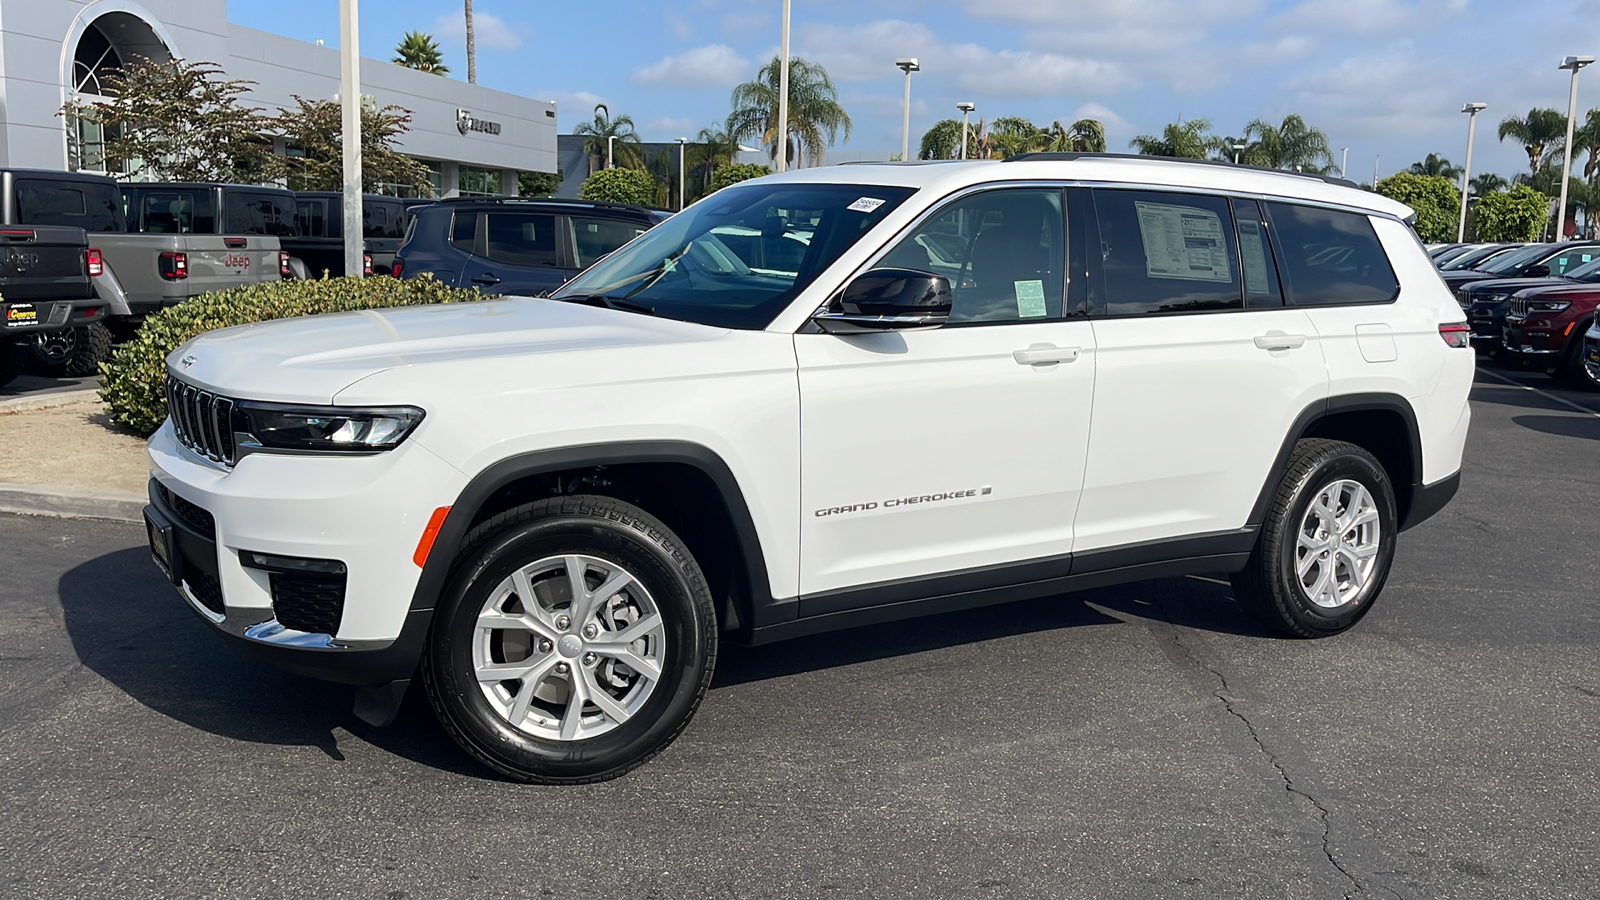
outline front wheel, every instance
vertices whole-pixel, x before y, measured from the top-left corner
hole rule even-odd
[[[1270,629],[1295,637],[1312,638],[1329,636],[1349,629],[1368,612],[1386,581],[1395,550],[1398,528],[1393,486],[1383,466],[1368,451],[1349,443],[1320,439],[1298,441],[1245,569],[1232,577],[1237,602],[1249,615]]]
[[[462,565],[438,610],[423,671],[425,689],[442,724],[465,750],[487,766],[511,778],[534,783],[580,783],[614,778],[641,764],[666,747],[686,727],[711,681],[717,646],[715,613],[702,571],[667,526],[635,506],[607,497],[578,495],[548,499],[513,509],[479,526],[466,540]]]
[[[1591,391],[1600,391],[1600,361],[1590,361],[1585,354],[1585,334],[1589,327],[1589,323],[1580,323],[1573,331],[1568,340],[1568,345],[1556,373],[1565,380],[1577,387]]]

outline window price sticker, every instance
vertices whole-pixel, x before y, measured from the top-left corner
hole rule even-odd
[[[883,205],[887,201],[880,199],[863,197],[849,205],[846,209],[866,213],[871,213]]]

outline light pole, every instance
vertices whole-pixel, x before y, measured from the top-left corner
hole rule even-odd
[[[1564,151],[1564,163],[1560,173],[1561,183],[1555,237],[1558,242],[1564,240],[1564,229],[1569,176],[1571,167],[1572,145],[1575,120],[1579,70],[1584,67],[1595,62],[1595,56],[1567,56],[1563,60],[1558,69],[1572,71],[1567,120],[1566,137]]]
[[[1457,243],[1464,243],[1464,229],[1467,210],[1467,197],[1474,140],[1476,115],[1481,111],[1486,108],[1487,104],[1479,102],[1471,102],[1463,105],[1461,112],[1469,114],[1469,125],[1466,161],[1463,170],[1461,182],[1461,204],[1458,225]]]
[[[362,206],[362,193],[360,57],[358,43],[358,0],[340,0],[341,46],[341,138],[342,142],[344,266],[345,274],[350,277],[362,277],[364,273],[364,236]]]
[[[975,104],[969,101],[957,103],[957,108],[962,111],[963,115],[962,126],[962,136],[959,159],[964,160],[967,158],[966,151],[968,141],[969,127],[969,116],[971,112],[975,110]]]
[[[782,13],[778,112],[778,121],[775,136],[776,146],[775,167],[777,172],[785,172],[787,167],[787,145],[790,29],[791,0],[783,0]]]
[[[614,167],[614,151],[613,147],[615,135],[607,135],[607,146],[606,169]]]
[[[1240,154],[1246,149],[1248,145],[1244,143],[1236,143],[1231,145],[1231,149],[1233,150],[1233,161],[1235,165],[1238,165],[1240,160]]]
[[[911,73],[921,70],[917,58],[899,58],[895,63],[905,74],[903,121],[902,161],[909,159],[909,127],[910,107]]]
[[[1346,178],[1346,171],[1348,156],[1348,147],[1341,149],[1341,157],[1340,178],[1342,179]]]
[[[685,150],[688,137],[678,137],[676,139],[680,146],[679,159],[679,199],[678,208],[680,211],[686,206],[686,194],[685,187],[686,183]]]

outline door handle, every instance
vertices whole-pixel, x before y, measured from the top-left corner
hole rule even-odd
[[[1015,361],[1020,365],[1038,366],[1072,362],[1078,359],[1082,349],[1078,347],[1064,348],[1046,344],[1038,344],[1025,349],[1014,351],[1012,355]]]
[[[1306,342],[1306,336],[1298,334],[1290,334],[1275,330],[1254,338],[1254,343],[1257,348],[1272,351],[1297,349],[1303,347]]]
[[[476,276],[470,280],[477,284],[494,285],[500,283],[501,279],[491,273],[483,273],[482,275]]]

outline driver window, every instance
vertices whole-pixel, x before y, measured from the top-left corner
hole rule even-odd
[[[892,249],[877,265],[925,271],[944,276],[953,288],[950,324],[1011,323],[1060,317],[1065,293],[1065,217],[1061,191],[1046,189],[1013,189],[988,192],[964,198],[940,211]]]

